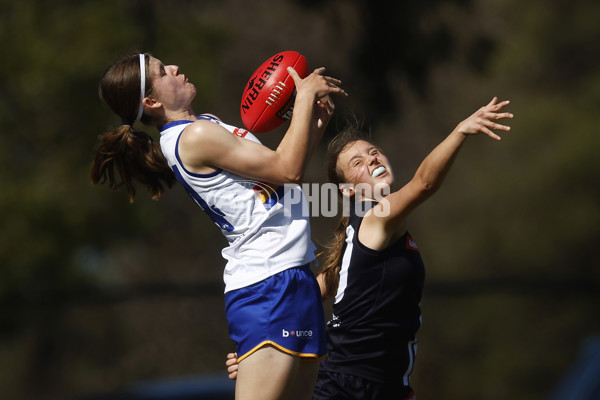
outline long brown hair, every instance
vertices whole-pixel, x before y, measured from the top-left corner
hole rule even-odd
[[[99,85],[99,96],[123,122],[121,126],[100,136],[95,156],[91,168],[91,178],[93,184],[108,182],[110,189],[116,189],[124,185],[133,203],[136,192],[134,181],[136,181],[146,186],[155,200],[161,197],[164,192],[164,185],[171,187],[175,182],[175,176],[161,151],[159,144],[155,142],[151,136],[144,132],[138,131],[133,128],[140,104],[141,71],[139,65],[139,53],[134,53],[119,60],[109,67],[104,74]],[[146,97],[152,94],[152,80],[150,74],[146,74]],[[147,123],[153,122],[149,115],[143,114],[141,121]],[[149,56],[145,54],[146,70],[148,72]]]
[[[341,264],[349,219],[347,213],[343,213],[334,232],[334,236],[328,243],[324,245],[325,250],[320,254],[322,267],[320,272],[323,276],[323,280],[325,285],[324,297],[329,298],[335,296],[339,282],[339,273],[341,268]],[[339,185],[346,181],[342,171],[338,168],[337,163],[339,154],[346,149],[348,145],[359,140],[368,140],[358,124],[356,123],[343,130],[332,139],[328,145],[327,160],[327,170],[329,182]]]

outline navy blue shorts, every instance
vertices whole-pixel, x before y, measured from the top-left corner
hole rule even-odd
[[[327,353],[324,314],[319,287],[315,277],[309,266],[288,269],[250,286],[225,293],[225,307],[231,339],[235,341],[239,362],[263,346],[272,345],[284,352],[301,357],[317,359],[323,358]]]
[[[318,379],[313,394],[313,400],[417,400],[410,386],[404,386],[401,382],[385,383],[375,382],[368,379],[346,374],[321,369],[319,370]]]

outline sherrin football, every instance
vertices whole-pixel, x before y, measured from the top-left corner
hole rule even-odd
[[[305,78],[308,74],[308,66],[305,57],[295,51],[283,51],[267,59],[252,75],[243,92],[240,109],[242,121],[247,129],[254,133],[263,133],[275,129],[291,118],[295,96],[295,84],[286,67],[292,66],[301,78]]]

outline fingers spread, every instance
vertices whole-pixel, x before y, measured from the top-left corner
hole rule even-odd
[[[510,104],[510,101],[507,100],[499,103],[491,103],[484,107],[482,108],[484,109],[488,109],[491,111],[498,111]]]
[[[501,140],[501,137],[486,127],[484,127],[486,126],[482,127],[481,131],[491,138],[496,140],[499,141]]]
[[[498,99],[495,95],[487,106],[491,106],[495,104],[496,104],[496,103]]]
[[[513,118],[513,114],[511,113],[506,112],[504,113],[489,113],[491,114],[487,117],[490,119],[494,119],[496,120],[503,119],[509,119]]]

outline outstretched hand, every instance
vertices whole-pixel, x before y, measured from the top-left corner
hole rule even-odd
[[[331,95],[335,94],[344,96],[348,95],[340,86],[342,82],[338,79],[324,75],[325,71],[324,67],[317,68],[310,74],[306,78],[302,79],[292,66],[286,69],[294,81],[297,94],[305,91],[309,95],[314,96],[314,100],[316,104],[315,114],[313,119],[318,129],[322,129],[327,126],[330,119],[334,112],[335,108]]]
[[[473,135],[483,133],[496,140],[501,140],[500,136],[492,131],[493,130],[510,131],[510,127],[496,122],[495,121],[508,118],[509,119],[513,119],[513,114],[506,112],[499,112],[511,102],[507,101],[498,102],[498,98],[495,97],[487,105],[482,107],[477,111],[458,125],[456,130],[466,135]]]
[[[335,94],[347,96],[347,93],[339,86],[342,84],[341,80],[328,76],[324,76],[325,68],[323,67],[317,68],[310,74],[306,78],[302,79],[292,66],[286,69],[294,81],[297,93],[307,90],[312,90],[315,96],[314,100],[319,101],[327,107],[327,105],[334,106],[329,95]]]

